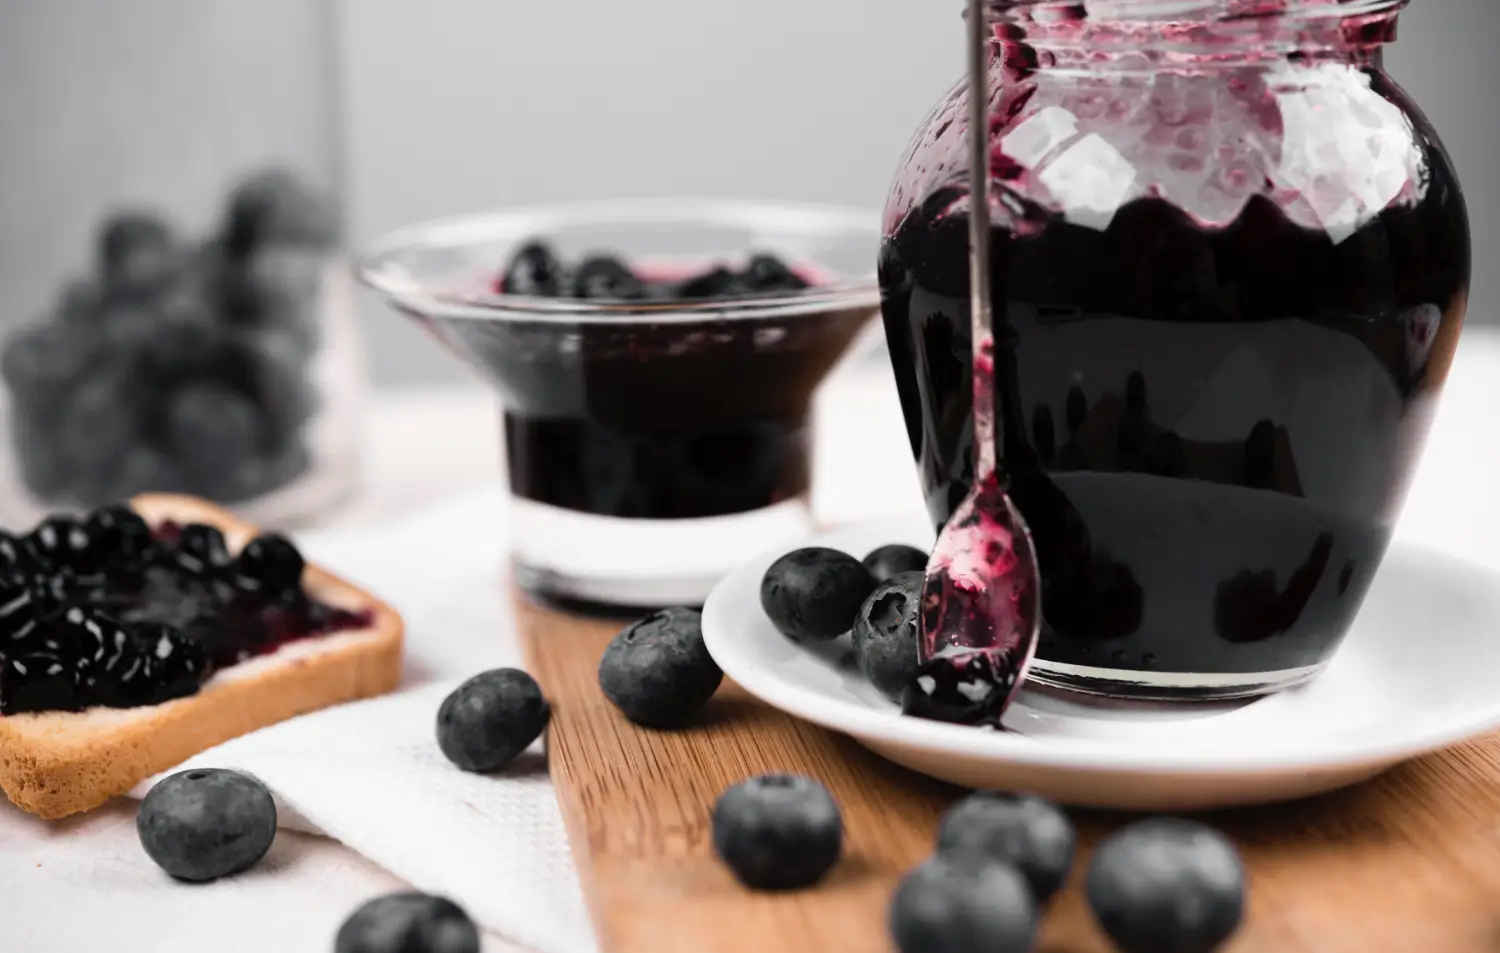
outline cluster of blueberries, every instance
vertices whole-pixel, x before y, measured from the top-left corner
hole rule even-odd
[[[83,518],[53,516],[22,537],[0,532],[0,715],[104,706],[122,708],[151,705],[196,693],[212,672],[269,649],[273,644],[345,625],[344,614],[308,599],[302,587],[303,558],[292,542],[277,534],[260,535],[231,558],[223,534],[213,526],[193,524],[152,527],[130,507],[113,505],[96,509]]]
[[[285,170],[271,170],[249,177],[233,190],[217,233],[197,244],[181,238],[158,214],[121,210],[103,222],[96,245],[94,273],[67,286],[44,319],[7,337],[0,366],[11,401],[11,426],[21,477],[39,500],[91,507],[149,491],[185,492],[230,504],[260,496],[295,479],[310,463],[303,430],[319,404],[309,365],[318,345],[321,278],[338,233],[331,207]]]
[[[689,301],[757,295],[806,289],[811,285],[776,256],[757,253],[741,270],[719,265],[680,280],[655,280],[639,275],[617,257],[601,254],[589,256],[572,268],[563,262],[547,244],[534,240],[523,245],[510,259],[496,286],[497,292],[525,296],[610,301]]]
[[[1026,953],[1034,948],[1040,916],[1072,872],[1079,838],[1066,813],[1054,803],[1029,795],[980,791],[954,805],[938,825],[935,855],[902,878],[887,912],[891,936],[901,953]],[[1245,909],[1245,874],[1237,849],[1222,834],[1198,822],[1164,817],[1126,826],[1097,846],[1085,874],[1089,909],[1123,953],[1211,953],[1237,930]],[[776,607],[773,621],[796,638],[830,639],[848,630],[851,616],[865,623],[860,666],[888,691],[907,661],[895,643],[915,638],[912,566],[927,555],[909,547],[882,547],[852,569],[825,554],[805,552],[768,575],[762,600]],[[813,887],[838,864],[844,841],[842,814],[832,793],[815,779],[787,773],[752,777],[724,791],[711,812],[711,836],[716,853],[741,883],[756,891],[788,891]],[[269,793],[255,780],[228,771],[196,770],[174,776],[155,788],[141,806],[137,824],[145,850],[170,874],[189,881],[211,880],[247,869],[264,857],[276,833],[276,811]],[[723,674],[706,650],[698,611],[672,607],[651,614],[621,631],[606,648],[598,670],[600,689],[628,720],[647,729],[666,730],[687,726],[718,689]],[[443,701],[436,716],[436,741],[447,758],[461,770],[486,773],[506,767],[538,738],[550,722],[551,708],[534,678],[516,669],[499,669],[470,678]],[[338,931],[335,953],[479,953],[479,932],[464,910],[445,898],[415,892],[377,898],[356,910]],[[828,578],[806,579],[797,574],[831,565],[848,585],[827,587]],[[818,604],[797,594],[814,590],[841,597],[839,605]],[[900,594],[901,604],[881,605],[883,595]]]

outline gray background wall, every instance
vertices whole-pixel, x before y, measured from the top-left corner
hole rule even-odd
[[[753,4],[692,0],[425,0],[0,0],[0,321],[33,311],[56,288],[58,263],[82,259],[98,202],[146,185],[177,196],[173,210],[193,223],[206,221],[216,197],[202,170],[290,151],[318,175],[342,174],[351,235],[357,243],[412,220],[508,203],[670,192],[820,200],[878,206],[909,132],[962,69],[959,0],[758,0]],[[1498,0],[1415,0],[1390,59],[1391,70],[1424,106],[1452,149],[1470,197],[1477,246],[1471,321],[1493,323],[1500,308],[1500,285],[1491,280],[1500,261],[1500,118],[1500,62],[1492,54],[1500,29]],[[457,378],[462,373],[425,338],[367,299],[368,325],[377,380],[388,385]],[[109,147],[120,124],[147,124],[142,86],[174,101],[213,134],[191,148],[165,137],[122,153]],[[333,115],[343,124],[341,137],[322,135]],[[321,91],[335,90],[336,111]]]

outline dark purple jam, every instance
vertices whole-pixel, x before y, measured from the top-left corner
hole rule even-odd
[[[1119,209],[1105,227],[1078,224],[1036,207],[1023,210],[1024,228],[998,227],[993,234],[995,440],[1006,487],[1034,535],[1041,573],[1044,623],[1037,659],[1093,668],[1202,673],[1270,673],[1316,665],[1327,658],[1351,622],[1381,561],[1462,321],[1470,252],[1462,198],[1447,163],[1433,160],[1419,197],[1389,206],[1349,235],[1335,236],[1297,224],[1259,195],[1228,225],[1206,227],[1164,199],[1139,199]],[[942,525],[964,498],[972,478],[971,369],[967,222],[939,197],[913,210],[886,243],[881,264],[885,325],[910,436],[933,519]]]
[[[194,694],[216,672],[298,640],[368,626],[373,614],[330,607],[310,597],[302,587],[303,558],[290,541],[272,533],[255,538],[238,555],[229,553],[223,534],[213,526],[164,522],[153,528],[126,506],[97,509],[84,520],[58,516],[45,521],[24,538],[0,533],[0,714],[107,707],[127,708],[155,704]]]
[[[601,255],[567,266],[541,244],[530,244],[515,255],[495,287],[503,293],[598,302],[599,314],[592,320],[511,318],[503,321],[427,318],[492,378],[505,397],[504,435],[511,491],[521,499],[592,515],[663,520],[703,518],[750,512],[807,494],[811,474],[809,418],[813,392],[869,317],[865,309],[849,309],[815,319],[792,308],[782,317],[730,319],[712,314],[712,303],[808,290],[817,277],[760,254],[738,268],[715,264],[688,271],[628,265]],[[702,318],[682,319],[684,308],[705,308]],[[652,320],[651,308],[660,308],[661,320]]]

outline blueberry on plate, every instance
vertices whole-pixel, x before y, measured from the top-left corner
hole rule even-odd
[[[341,926],[336,936],[334,953],[480,953],[480,937],[476,925],[459,906],[445,898],[414,892],[406,892],[379,897],[359,907]]]
[[[938,854],[948,856],[963,853],[976,853],[1012,867],[1024,876],[1038,905],[1046,903],[1064,883],[1073,863],[1077,843],[1076,833],[1066,814],[1056,804],[1036,796],[995,792],[977,792],[954,805],[942,819],[937,836]]]
[[[453,764],[466,771],[481,773],[499,770],[509,764],[540,736],[550,720],[551,710],[538,685],[527,672],[506,668],[482,673],[469,679],[452,692],[441,704],[437,717],[437,741],[443,753]]]
[[[900,953],[1027,953],[1033,948],[1037,927],[1037,908],[1024,877],[1013,868],[974,854],[955,857],[934,857],[907,874],[895,892],[888,913],[889,929]]]
[[[541,242],[531,242],[519,249],[504,270],[499,289],[504,294],[544,297],[556,297],[562,293],[566,276],[562,265],[549,247]]]
[[[862,604],[875,587],[875,580],[860,562],[847,554],[830,548],[813,547],[796,550],[781,557],[770,566],[763,577],[760,593],[761,605],[778,630],[793,640],[829,640],[849,631]]]
[[[576,298],[598,300],[637,300],[647,297],[644,283],[619,259],[608,256],[595,256],[582,261],[574,274],[571,285],[571,294]]]
[[[901,573],[912,572],[925,572],[928,561],[928,554],[918,548],[903,544],[891,544],[874,549],[864,557],[863,564],[876,580],[883,581]]]
[[[1183,819],[1162,818],[1136,822],[1105,839],[1096,850],[1087,871],[1086,892],[1089,905],[1101,927],[1124,953],[1211,953],[1237,930],[1243,915],[1245,899],[1245,872],[1237,850],[1227,838],[1208,826]]]
[[[751,258],[740,279],[743,284],[752,292],[761,293],[802,290],[809,287],[809,283],[773,254],[757,254]]]
[[[152,860],[174,878],[192,882],[207,882],[244,871],[259,862],[269,850],[276,834],[277,812],[269,791],[257,780],[239,772],[217,769],[194,769],[172,775],[153,787],[138,808],[137,831],[143,847]]]
[[[899,702],[903,692],[917,675],[920,667],[918,651],[918,619],[924,576],[921,572],[906,572],[890,577],[876,586],[859,610],[852,629],[852,643],[857,667],[876,688],[893,700]]]
[[[722,672],[708,652],[703,639],[700,612],[684,608],[670,608],[655,612],[621,631],[611,642],[601,660],[598,677],[603,693],[632,723],[662,729],[682,726],[714,695],[722,680]]]
[[[719,798],[712,812],[712,841],[717,854],[745,886],[758,890],[791,890],[810,886],[820,881],[836,863],[841,851],[843,835],[842,817],[834,798],[820,782],[799,775],[769,774],[748,779],[728,789]]]

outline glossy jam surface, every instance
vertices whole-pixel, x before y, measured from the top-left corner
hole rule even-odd
[[[505,448],[511,489],[519,498],[594,515],[662,520],[700,518],[748,512],[805,495],[810,484],[810,405],[813,392],[870,316],[864,309],[729,321],[705,310],[703,319],[654,321],[639,311],[585,321],[431,319],[440,333],[486,372],[503,394]],[[629,299],[674,302],[672,307],[747,293],[727,270],[711,267],[670,282],[643,268],[642,290]],[[806,279],[793,286],[770,285],[762,294],[807,287]]]
[[[275,534],[256,538],[232,556],[217,528],[166,522],[151,528],[124,507],[109,507],[82,521],[66,517],[51,518],[23,538],[0,533],[0,714],[152,705],[193,694],[217,671],[269,653],[292,641],[365,627],[374,619],[368,610],[353,611],[322,604],[302,587],[303,560],[292,544]]]
[[[1052,77],[1024,67],[999,71],[992,171],[997,190],[991,260],[995,317],[995,439],[1004,483],[1034,534],[1042,576],[1044,628],[1037,659],[1093,668],[1192,673],[1275,673],[1324,662],[1349,625],[1384,553],[1461,328],[1470,268],[1466,212],[1452,169],[1419,113],[1376,67],[1339,61],[1220,71]],[[933,518],[940,524],[952,515],[973,481],[967,227],[961,158],[963,95],[954,94],[915,142],[891,198],[881,268],[887,336],[912,443]]]

